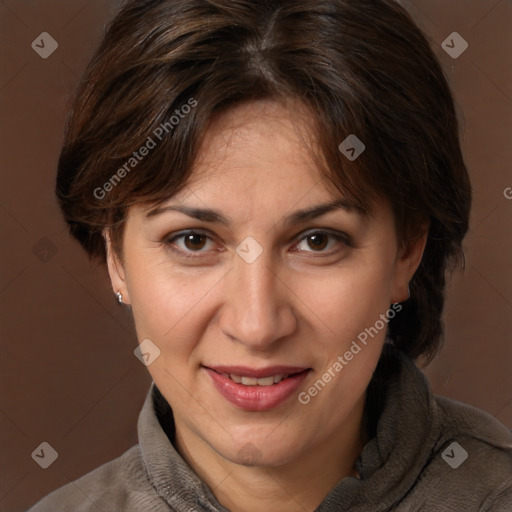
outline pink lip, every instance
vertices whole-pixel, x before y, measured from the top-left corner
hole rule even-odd
[[[215,367],[215,369],[204,367],[212,380],[216,388],[223,397],[235,406],[248,411],[266,411],[277,407],[285,402],[301,385],[309,373],[309,369],[293,367],[276,366],[269,368],[257,370],[240,367]],[[296,373],[276,384],[269,386],[247,386],[234,382],[230,378],[217,373],[220,369],[224,373],[229,373],[237,375],[242,375],[250,377],[262,378],[277,374]]]

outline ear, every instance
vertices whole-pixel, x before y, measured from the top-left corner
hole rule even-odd
[[[117,255],[115,253],[112,246],[110,231],[108,228],[103,228],[102,233],[105,240],[107,259],[106,257],[107,263],[108,271],[114,293],[120,292],[122,295],[124,304],[131,304],[127,288],[125,274],[123,266]]]
[[[395,271],[393,281],[391,302],[393,303],[406,301],[409,297],[409,284],[421,262],[428,238],[429,226],[424,225],[420,236],[414,238],[409,240],[399,249],[395,266]]]

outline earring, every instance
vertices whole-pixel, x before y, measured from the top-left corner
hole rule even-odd
[[[123,304],[123,298],[121,292],[117,292],[116,295],[119,303]]]
[[[410,285],[408,283],[408,296],[407,301],[411,296]]]

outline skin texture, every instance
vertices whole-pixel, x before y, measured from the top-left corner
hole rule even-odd
[[[122,293],[124,302],[131,305],[139,341],[150,338],[162,353],[147,369],[175,413],[177,449],[225,507],[236,512],[313,510],[340,479],[351,475],[353,466],[367,439],[361,426],[366,388],[379,358],[386,334],[385,327],[305,406],[294,395],[275,410],[245,411],[231,404],[216,391],[203,365],[240,365],[257,368],[281,364],[313,368],[299,392],[309,389],[348,349],[359,333],[372,325],[395,303],[408,299],[407,287],[422,257],[426,235],[399,250],[391,207],[385,199],[379,199],[371,216],[364,216],[354,210],[338,209],[299,224],[286,224],[284,218],[295,211],[339,199],[327,187],[306,150],[297,119],[304,108],[297,104],[292,115],[284,106],[267,100],[239,106],[213,121],[186,189],[165,203],[215,209],[230,220],[229,226],[192,218],[174,210],[147,218],[148,205],[136,205],[129,208],[123,244],[124,256],[122,263],[112,251],[108,231],[104,231],[108,252],[108,266],[113,289]],[[264,251],[253,263],[247,263],[235,250],[250,235]],[[183,237],[170,241],[176,234],[190,229],[200,230],[193,240]],[[348,234],[349,244],[324,233]],[[193,255],[189,259],[171,249]],[[254,456],[247,462],[247,452]]]

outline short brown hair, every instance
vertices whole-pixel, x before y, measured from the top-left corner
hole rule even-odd
[[[241,102],[261,99],[298,100],[310,109],[325,180],[367,212],[371,209],[373,199],[380,193],[391,201],[401,243],[415,237],[426,220],[431,224],[423,259],[411,283],[411,298],[403,304],[403,311],[390,321],[390,335],[395,344],[412,357],[432,357],[442,339],[445,274],[451,262],[463,264],[461,242],[467,230],[472,191],[460,148],[457,117],[448,84],[427,40],[402,7],[392,0],[134,0],[126,2],[113,20],[80,85],[68,123],[58,167],[56,194],[72,235],[81,243],[91,258],[105,261],[105,246],[101,230],[110,227],[115,252],[122,258],[122,233],[127,208],[134,203],[160,204],[183,188],[196,159],[204,133],[213,116]],[[337,147],[349,134],[355,134],[366,146],[363,155],[351,162]],[[148,155],[131,168],[126,166],[136,151],[160,129],[162,137]],[[173,124],[171,118],[185,112],[184,105],[195,106]]]

